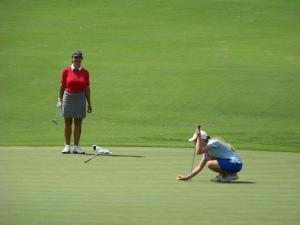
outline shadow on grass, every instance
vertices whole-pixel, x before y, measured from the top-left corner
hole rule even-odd
[[[227,184],[254,184],[257,182],[245,181],[233,181],[231,182],[216,182],[214,183]]]
[[[129,155],[119,155],[105,154],[106,155],[102,154],[100,154],[96,156],[99,157],[97,156],[104,157],[127,157],[140,158],[144,158],[144,156]],[[84,155],[95,155],[93,154],[81,154]]]
[[[245,181],[240,181],[224,182],[213,182],[209,180],[204,181],[202,180],[192,180],[193,183],[194,181],[197,182],[205,182],[209,183],[224,184],[254,184],[257,182]],[[191,181],[184,181],[187,182],[191,182]]]

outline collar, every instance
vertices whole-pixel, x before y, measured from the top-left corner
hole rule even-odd
[[[73,64],[71,66],[72,71],[73,70],[75,70],[75,68]],[[82,67],[81,65],[78,70],[81,71]]]

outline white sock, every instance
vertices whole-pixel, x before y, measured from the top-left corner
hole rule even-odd
[[[78,145],[74,145],[73,149],[74,148],[79,147]]]
[[[70,145],[66,145],[66,147],[70,148]]]

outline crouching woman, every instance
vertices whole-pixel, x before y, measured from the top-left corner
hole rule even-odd
[[[185,176],[180,175],[178,176],[180,180],[187,180],[197,175],[204,167],[207,163],[208,168],[213,171],[219,174],[214,178],[211,179],[211,181],[229,182],[233,180],[236,180],[240,177],[236,174],[242,169],[243,164],[240,156],[238,155],[233,147],[219,138],[210,138],[204,131],[200,131],[200,129],[197,129],[194,135],[189,141],[195,141],[195,150],[198,155],[203,153],[203,157],[199,164],[189,175]]]

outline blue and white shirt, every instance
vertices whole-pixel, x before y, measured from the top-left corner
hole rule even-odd
[[[207,152],[203,154],[203,158],[205,158],[207,154],[212,157],[217,158],[225,159],[230,161],[230,162],[235,164],[238,163],[242,163],[242,161],[239,155],[234,151],[226,144],[219,140],[215,139],[209,139],[208,142],[207,147],[213,147],[212,149]]]

